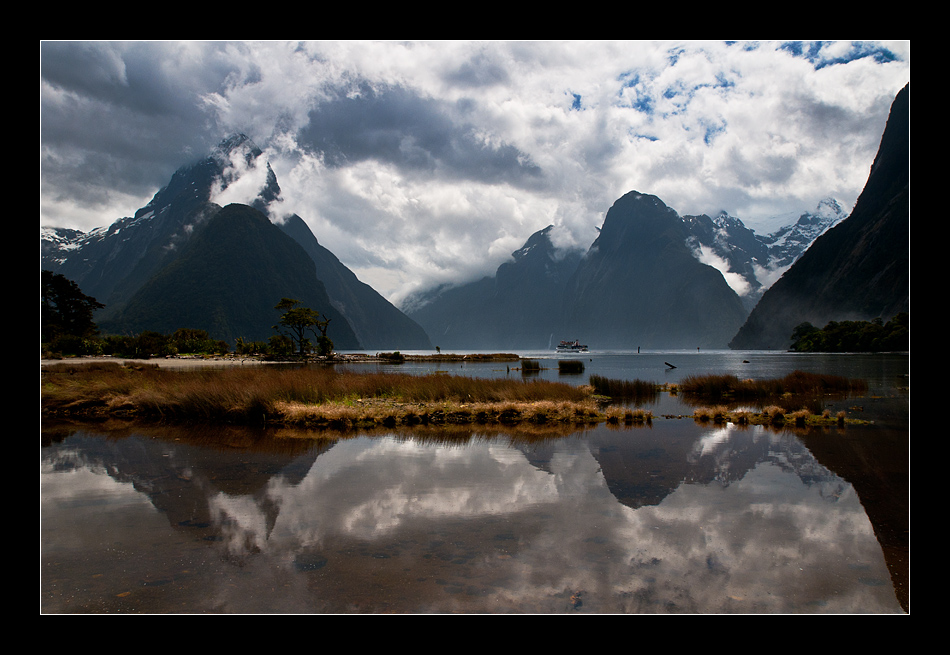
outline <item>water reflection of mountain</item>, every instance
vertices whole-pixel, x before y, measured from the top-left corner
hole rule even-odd
[[[109,430],[107,435],[64,427],[43,429],[44,445],[69,438],[69,451],[58,455],[52,463],[56,470],[83,468],[103,471],[118,482],[131,484],[135,490],[147,497],[154,507],[166,516],[170,526],[176,529],[215,529],[209,498],[217,493],[256,497],[265,507],[267,484],[278,474],[293,485],[305,477],[320,454],[330,449],[334,442],[297,441],[293,440],[275,441],[263,431],[251,428],[206,425],[196,428],[164,426],[157,428],[139,426],[134,429]],[[265,509],[271,526],[276,518],[277,508]],[[241,452],[240,459],[220,455]],[[215,538],[210,532],[205,538]]]
[[[59,457],[53,464],[58,468],[81,466],[105,471],[116,481],[131,484],[177,527],[210,527],[209,498],[215,494],[252,497],[262,506],[267,504],[267,487],[276,475],[293,487],[307,476],[319,456],[333,448],[335,440],[288,439],[276,440],[261,430],[228,426],[204,426],[199,429],[163,426],[108,433],[109,437],[81,432],[69,433],[72,457]],[[741,479],[758,464],[767,461],[794,472],[806,485],[826,482],[833,475],[813,457],[800,440],[759,426],[710,428],[698,432],[695,422],[684,419],[658,431],[648,427],[620,428],[624,438],[617,439],[617,430],[592,430],[584,436],[609,490],[619,503],[632,508],[657,505],[683,484],[715,484],[726,486]],[[560,439],[514,439],[509,443],[536,469],[550,472],[550,459],[560,451]],[[449,441],[459,445],[467,441],[455,434]],[[44,432],[48,441],[59,441],[54,432]]]
[[[826,484],[836,478],[811,455],[798,439],[757,426],[739,429],[732,425],[704,430],[698,440],[696,425],[691,421],[684,421],[681,429],[658,432],[648,429],[628,429],[629,438],[593,437],[590,441],[592,453],[600,465],[607,485],[619,502],[634,509],[658,504],[683,484],[715,484],[726,486],[740,480],[761,462],[769,462],[796,474],[805,485]]]
[[[763,465],[793,473],[805,486],[818,487],[820,497],[833,504],[851,482],[866,508],[890,567],[900,538],[888,541],[881,527],[896,518],[882,515],[883,503],[867,504],[876,497],[855,472],[869,459],[851,452],[868,444],[867,433],[799,435],[760,427],[701,427],[690,419],[670,419],[652,427],[611,428],[601,425],[573,435],[547,436],[492,433],[406,433],[379,440],[280,439],[262,431],[229,427],[188,430],[174,428],[54,432],[44,431],[44,445],[56,446],[44,455],[44,465],[62,471],[83,469],[105,474],[147,498],[173,529],[214,544],[214,552],[232,563],[245,564],[266,546],[274,559],[291,550],[297,567],[317,567],[332,552],[322,538],[367,539],[378,531],[398,533],[389,556],[411,543],[432,544],[429,520],[471,526],[472,534],[498,532],[496,515],[518,523],[517,540],[505,542],[506,557],[526,556],[529,543],[543,538],[561,507],[570,512],[624,505],[623,510],[656,507],[680,489],[734,485]],[[563,526],[582,535],[585,529],[573,513]],[[896,507],[892,513],[906,526],[907,510]],[[354,529],[353,516],[363,520]],[[437,477],[437,469],[452,473]]]

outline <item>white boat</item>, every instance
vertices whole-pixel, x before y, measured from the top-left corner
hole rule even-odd
[[[560,353],[567,352],[589,352],[587,345],[583,345],[577,340],[561,340],[555,351]]]

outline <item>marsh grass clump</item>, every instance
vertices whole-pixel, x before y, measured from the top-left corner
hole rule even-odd
[[[653,415],[651,411],[640,408],[630,408],[613,405],[607,408],[606,413],[606,421],[611,424],[616,424],[623,423],[627,425],[652,423]]]
[[[784,422],[785,418],[785,409],[776,405],[769,405],[763,409],[762,414],[767,420],[769,422],[775,424]]]
[[[863,393],[867,390],[867,381],[850,379],[840,376],[819,374],[800,371],[793,372],[781,378],[760,380],[740,379],[736,376],[727,374],[689,375],[679,383],[679,390],[684,396],[709,402],[730,401],[762,401],[787,397],[820,397],[828,395],[845,395]]]
[[[656,383],[639,380],[617,380],[598,375],[591,375],[589,383],[596,394],[609,397],[616,400],[645,401],[654,401],[659,397],[660,387]]]
[[[558,365],[559,373],[567,375],[578,375],[583,373],[585,369],[584,362],[579,360],[559,360]]]
[[[808,420],[812,415],[808,409],[802,408],[802,409],[789,413],[785,418],[799,427],[803,427],[807,424]]]
[[[521,367],[522,374],[528,375],[538,373],[540,372],[541,368],[540,362],[537,360],[533,360],[527,359],[522,361]]]
[[[749,425],[753,420],[753,413],[747,410],[738,410],[732,414],[732,421],[738,425]]]
[[[729,420],[730,415],[728,407],[721,405],[715,406],[704,406],[694,409],[693,415],[695,420],[702,422],[706,422],[711,420],[717,423],[722,423]]]

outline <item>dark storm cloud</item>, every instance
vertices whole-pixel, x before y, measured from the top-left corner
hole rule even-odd
[[[203,94],[218,90],[235,70],[225,57],[215,57],[216,46],[159,43],[45,42],[41,45],[41,82],[46,87],[41,96],[41,137],[44,153],[40,160],[45,185],[77,201],[104,202],[108,192],[140,195],[154,189],[157,179],[167,178],[176,168],[205,151],[223,136],[209,129],[208,115],[199,99]]]
[[[327,166],[336,167],[368,160],[391,164],[399,168],[486,183],[504,182],[530,187],[542,173],[526,155],[510,144],[486,142],[472,125],[458,120],[459,109],[464,113],[465,100],[454,104],[423,97],[405,88],[394,86],[378,88],[362,85],[357,93],[340,92],[310,112],[309,123],[298,136],[299,144],[322,154]]]

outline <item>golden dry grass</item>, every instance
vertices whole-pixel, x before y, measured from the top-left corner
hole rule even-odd
[[[354,426],[369,423],[407,424],[443,421],[455,422],[586,421],[597,419],[597,408],[583,389],[563,383],[539,380],[509,379],[481,379],[462,376],[340,372],[328,367],[261,366],[190,371],[178,371],[150,366],[128,367],[117,364],[87,366],[60,364],[42,370],[42,407],[47,415],[106,415],[120,413],[151,418],[213,420],[237,422],[279,422],[339,426]]]

